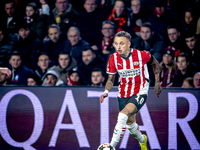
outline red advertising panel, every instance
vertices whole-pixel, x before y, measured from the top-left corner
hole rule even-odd
[[[3,150],[86,150],[96,150],[99,145],[103,143],[109,143],[111,139],[117,119],[118,111],[117,89],[115,86],[110,93],[108,98],[105,99],[104,103],[100,104],[99,99],[105,88],[81,87],[0,87],[0,149]],[[149,149],[160,149],[164,150],[171,149],[200,149],[200,113],[199,109],[200,103],[200,90],[198,89],[164,88],[159,98],[155,97],[154,88],[150,88],[147,102],[137,114],[136,119],[142,133],[145,133],[148,137],[148,145]],[[119,144],[117,145],[116,149],[136,150],[140,149],[138,141],[126,130],[125,134]]]

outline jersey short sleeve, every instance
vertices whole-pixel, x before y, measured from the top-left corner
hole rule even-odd
[[[115,74],[117,70],[116,71],[115,63],[115,59],[114,61],[115,57],[114,59],[114,54],[112,54],[109,59],[107,67],[107,73],[110,74]]]
[[[142,51],[141,52],[143,63],[144,64],[148,62],[149,62],[149,61],[151,57],[151,56],[150,52],[144,50]]]

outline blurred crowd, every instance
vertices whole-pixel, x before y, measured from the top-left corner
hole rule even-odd
[[[2,72],[0,72],[0,84],[5,85],[25,85],[32,86],[36,85],[49,86],[60,86],[64,85],[73,86],[81,85],[94,86],[104,86],[107,78],[106,70],[108,58],[116,51],[112,44],[115,33],[125,30],[132,35],[131,48],[148,51],[159,61],[161,69],[160,76],[160,83],[162,87],[200,88],[200,61],[198,60],[200,56],[200,10],[200,0],[178,0],[174,1],[166,0],[25,0],[5,0],[0,2],[0,67],[6,67],[10,69],[12,73],[10,79]],[[150,86],[154,86],[154,75],[150,65],[148,65],[150,78]],[[115,84],[116,87],[119,81],[116,79]]]

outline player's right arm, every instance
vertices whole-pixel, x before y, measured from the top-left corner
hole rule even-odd
[[[100,98],[100,102],[101,104],[104,100],[104,98],[108,96],[108,92],[110,91],[114,84],[115,76],[115,74],[109,74],[108,76],[108,80],[107,80],[104,93],[103,93]]]

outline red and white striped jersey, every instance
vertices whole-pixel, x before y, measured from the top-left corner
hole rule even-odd
[[[114,73],[118,72],[119,76],[118,97],[122,98],[126,98],[139,93],[140,94],[148,94],[149,84],[149,82],[145,80],[150,78],[149,77],[147,65],[146,63],[149,61],[151,56],[149,52],[145,51],[140,51],[136,49],[131,49],[131,55],[126,59],[121,57],[118,52],[116,52],[110,56],[107,68],[107,73],[110,74],[116,74]]]

